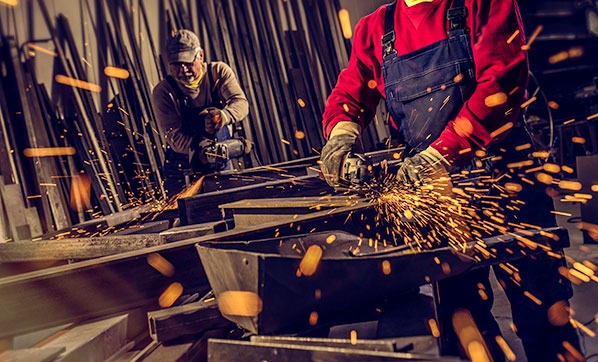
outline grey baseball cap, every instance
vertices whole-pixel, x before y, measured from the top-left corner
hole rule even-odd
[[[180,62],[190,63],[194,61],[197,52],[201,49],[198,37],[190,30],[183,29],[175,31],[166,43],[166,47],[167,59],[169,63]]]

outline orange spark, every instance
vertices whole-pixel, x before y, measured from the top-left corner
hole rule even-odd
[[[53,57],[57,57],[57,53],[54,52],[42,47],[37,45],[33,43],[28,43],[27,46],[31,49],[53,56]],[[1,0],[0,1],[1,3]]]
[[[520,108],[525,108],[537,100],[537,97],[533,96],[535,97],[532,97],[520,105]]]
[[[97,92],[97,93],[101,92],[101,88],[99,85],[90,83],[88,82],[73,78],[68,77],[64,75],[58,74],[55,77],[55,81],[58,83],[86,90],[93,92]]]
[[[149,265],[165,276],[172,277],[174,274],[175,269],[173,265],[167,260],[158,253],[152,253],[147,256],[147,261]]]
[[[458,135],[462,137],[466,137],[470,136],[473,132],[473,126],[470,120],[466,118],[461,116],[457,116],[454,122],[454,127],[455,131]]]
[[[263,303],[260,297],[255,293],[248,291],[226,291],[219,294],[216,298],[219,310],[222,314],[229,315],[249,317],[257,317],[262,311],[263,307]]]
[[[519,145],[515,147],[516,152],[517,151],[521,151],[523,150],[530,149],[532,147],[531,143],[527,143],[525,144]]]
[[[495,337],[495,340],[509,362],[516,361],[516,356],[506,341],[501,335]]]
[[[317,323],[319,316],[317,312],[314,311],[310,313],[309,319],[309,323],[311,326],[315,326]]]
[[[391,264],[388,260],[384,260],[381,265],[382,267],[382,271],[384,275],[390,275],[391,273]]]
[[[437,323],[435,319],[429,319],[428,321],[428,325],[430,329],[431,333],[434,338],[439,338],[440,336],[440,331]]]
[[[567,60],[569,57],[569,53],[566,51],[562,51],[560,52],[555,54],[549,57],[548,61],[550,64],[554,64]]]
[[[576,191],[578,191],[582,189],[582,185],[580,182],[574,181],[561,180],[558,184],[559,188],[567,190]]]
[[[299,266],[299,270],[302,275],[309,276],[313,275],[316,271],[319,265],[323,252],[322,248],[318,245],[311,245],[306,252],[301,261]]]
[[[538,305],[542,305],[542,301],[535,296],[531,293],[528,291],[524,291],[524,295],[534,302],[534,303]]]
[[[23,152],[26,157],[44,157],[65,156],[70,156],[76,154],[76,149],[73,147],[42,147],[38,148],[25,148]]]
[[[514,126],[513,122],[508,122],[508,123],[502,126],[496,130],[492,132],[491,131],[490,137],[494,138],[503,133],[509,130]]]
[[[560,168],[565,172],[570,174],[574,173],[574,169],[568,166],[564,165]]]
[[[551,154],[547,151],[537,151],[532,153],[532,156],[538,158],[548,158],[550,155]]]
[[[128,70],[122,68],[111,66],[106,66],[104,69],[104,74],[109,77],[112,77],[122,79],[127,79],[131,76]]]
[[[559,165],[550,163],[545,163],[543,166],[543,170],[550,173],[558,173],[561,171],[561,167]]]
[[[531,45],[532,44],[543,29],[543,27],[542,25],[538,25],[529,38],[527,44],[526,44],[521,47],[521,49],[525,51],[530,49]]]
[[[296,130],[295,133],[295,138],[299,140],[301,140],[305,138],[305,132],[298,130]]]
[[[551,324],[559,327],[564,325],[569,322],[571,312],[569,304],[565,301],[558,301],[550,306],[547,312],[548,319]]]
[[[519,35],[520,31],[518,28],[509,38],[507,41],[507,44],[509,44]]]
[[[502,105],[506,103],[508,99],[508,98],[507,94],[503,92],[500,92],[486,97],[485,100],[485,105],[490,108]]]
[[[536,179],[540,182],[544,184],[551,185],[553,182],[553,177],[547,174],[540,172],[536,174]]]
[[[338,14],[339,20],[344,38],[347,39],[351,39],[352,35],[352,31],[349,11],[345,9],[341,9]]]
[[[83,174],[74,175],[71,182],[70,199],[69,204],[72,210],[81,211],[91,208],[91,180],[87,175]]]
[[[165,291],[161,294],[158,300],[159,304],[162,308],[167,308],[173,305],[176,300],[181,296],[183,292],[183,285],[177,282],[174,282],[167,287]]]
[[[355,330],[351,330],[350,335],[350,342],[352,345],[356,345],[357,343],[357,331]]]

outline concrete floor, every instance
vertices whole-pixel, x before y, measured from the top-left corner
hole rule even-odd
[[[556,216],[559,225],[568,229],[571,246],[564,251],[570,261],[582,262],[586,260],[598,266],[598,244],[584,244],[582,233],[575,224],[567,221],[572,217],[580,216],[579,204],[567,202],[562,202],[555,198],[555,210],[570,213],[571,217]],[[598,334],[597,320],[598,316],[598,283],[591,281],[587,283],[574,284],[574,295],[570,302],[573,313],[573,319],[584,324],[593,333]],[[512,321],[508,301],[493,276],[495,299],[493,311],[501,327],[505,338],[517,357],[516,362],[527,362],[520,341],[510,327]],[[582,348],[588,362],[598,362],[598,336],[592,336],[583,331],[579,331]]]

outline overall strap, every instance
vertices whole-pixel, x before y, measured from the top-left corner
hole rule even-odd
[[[165,78],[173,89],[177,99],[178,100],[181,107],[187,106],[188,104],[188,98],[182,91],[179,87],[177,83],[177,82],[172,75],[169,75]]]
[[[396,0],[391,3],[387,5],[385,12],[384,29],[384,34],[381,39],[383,52],[382,57],[384,59],[388,56],[392,54],[396,54],[396,50],[394,47],[394,42],[396,39],[394,28],[394,15],[396,7]]]
[[[465,20],[468,15],[468,11],[464,4],[464,0],[454,0],[452,6],[447,12],[447,19],[449,24],[447,32],[449,35],[459,30],[463,30],[464,32],[468,32],[469,30],[465,24]]]
[[[211,102],[213,106],[218,106],[219,109],[223,104],[222,100],[220,96],[220,91],[219,93],[217,85],[218,86],[217,82],[214,81],[214,77],[212,71],[212,63],[208,63],[206,71],[207,71],[208,79],[209,83],[208,83],[211,94]]]

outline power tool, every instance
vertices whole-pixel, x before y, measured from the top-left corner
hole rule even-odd
[[[373,165],[371,157],[358,153],[350,152],[344,157],[340,173],[340,182],[347,183],[354,185],[359,185],[367,183],[371,181],[374,175],[373,170]]]
[[[238,158],[250,153],[252,148],[252,143],[243,138],[235,138],[219,141],[212,139],[205,138],[200,142],[198,146],[190,151],[189,158],[191,167],[194,172],[200,172],[204,173],[210,171],[217,171],[224,167],[229,160],[234,158]]]
[[[361,153],[349,152],[345,157],[343,161],[340,173],[340,180],[341,184],[352,186],[358,188],[362,186],[372,186],[376,184],[387,182],[398,170],[402,162],[399,157],[394,156],[400,154],[397,152],[392,152],[392,156],[389,160],[389,151],[375,152],[365,154]]]

